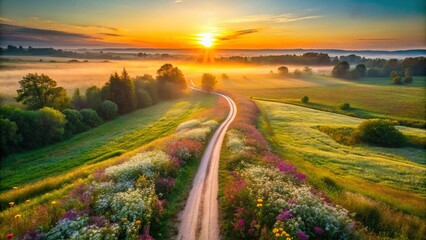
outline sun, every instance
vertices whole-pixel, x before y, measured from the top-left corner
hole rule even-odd
[[[199,43],[205,47],[206,48],[211,48],[215,40],[214,35],[211,33],[202,33],[200,34],[199,35],[199,40],[198,38]]]

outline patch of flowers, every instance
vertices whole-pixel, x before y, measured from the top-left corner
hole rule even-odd
[[[228,152],[224,160],[226,168],[231,176],[225,184],[225,188],[221,200],[223,220],[222,231],[225,238],[234,239],[304,239],[356,239],[353,222],[347,210],[330,202],[323,192],[314,189],[306,184],[306,175],[297,171],[297,167],[271,152],[268,143],[261,133],[256,128],[258,108],[249,100],[241,100],[237,101],[239,108],[239,114],[228,133],[226,145]]]
[[[24,235],[26,239],[101,239],[105,240],[114,239],[127,239],[131,240],[144,239],[154,239],[150,233],[151,226],[158,223],[167,206],[167,195],[173,191],[180,167],[188,162],[196,159],[201,156],[203,146],[212,132],[219,124],[213,120],[208,121],[193,120],[180,124],[175,134],[169,137],[163,144],[159,144],[157,150],[141,152],[119,164],[96,171],[90,176],[91,182],[79,184],[63,199],[54,200],[47,205],[40,206],[39,210],[44,213],[39,216],[49,216],[41,221],[47,222],[42,228],[27,230]],[[16,214],[15,221],[20,221],[21,214]],[[14,206],[14,202],[10,202],[10,209]]]

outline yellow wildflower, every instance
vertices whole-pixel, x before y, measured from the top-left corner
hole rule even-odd
[[[284,231],[284,229],[283,228],[279,228],[279,231]]]
[[[26,203],[29,203],[31,201],[28,199],[27,198]]]
[[[17,190],[19,188],[17,187],[13,187],[13,190]]]
[[[273,231],[273,233],[277,233],[279,230],[276,228],[274,228]]]
[[[275,234],[276,237],[280,237],[280,234],[278,233]]]
[[[264,202],[263,201],[262,197],[261,199],[260,197],[257,201],[260,203]]]
[[[55,205],[57,202],[56,201],[52,201],[51,204]]]
[[[140,220],[136,220],[135,223],[137,225],[141,225],[141,221]]]
[[[15,218],[18,219],[22,216],[21,214],[17,214],[16,216],[15,214]]]
[[[262,207],[264,205],[260,203],[259,204],[258,202],[257,207]]]
[[[124,222],[127,222],[129,220],[126,218],[122,218],[123,223]]]
[[[13,202],[9,202],[10,207],[13,207],[15,203]]]

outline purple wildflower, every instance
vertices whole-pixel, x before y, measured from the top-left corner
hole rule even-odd
[[[306,180],[306,175],[305,175],[302,173],[296,173],[295,175],[296,179],[298,182],[302,182]]]
[[[248,231],[248,234],[254,234],[255,230],[252,228],[251,227]]]
[[[297,232],[296,234],[300,240],[307,240],[308,238],[308,236],[303,232]]]
[[[316,226],[315,225],[314,230],[318,235],[322,235],[324,232],[322,228],[318,226]]]
[[[283,222],[285,222],[291,218],[292,216],[292,214],[290,210],[286,210],[284,211],[276,217],[276,220]]]
[[[289,163],[284,162],[280,162],[278,165],[278,168],[280,172],[283,172],[287,174],[293,174],[297,169],[297,167]]]

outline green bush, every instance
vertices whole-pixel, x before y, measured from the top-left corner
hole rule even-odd
[[[349,103],[343,103],[340,107],[340,109],[345,111],[350,110],[351,107]]]
[[[400,147],[404,145],[406,141],[405,138],[401,132],[395,128],[395,122],[387,120],[375,119],[370,119],[372,120],[367,120],[361,123],[358,127],[354,132],[353,137],[356,142],[359,142],[371,144],[384,147]]]
[[[102,119],[100,118],[95,110],[91,109],[83,109],[79,111],[83,118],[83,123],[89,128],[93,128],[98,126],[102,123]]]
[[[301,98],[301,102],[304,103],[308,103],[309,101],[309,97],[307,96],[305,96]]]
[[[102,118],[106,120],[110,120],[116,118],[118,114],[118,106],[114,102],[107,100],[105,102],[104,100],[100,106],[100,114]]]
[[[16,133],[18,129],[16,123],[8,119],[4,119],[0,118],[0,158],[8,154],[12,153],[22,139],[22,137]]]
[[[65,137],[68,138],[75,134],[85,131],[87,128],[83,122],[83,118],[81,114],[77,110],[73,109],[65,109],[63,112],[67,121],[65,125]]]
[[[66,123],[65,115],[59,111],[49,107],[44,107],[36,111],[40,113],[41,127],[40,131],[43,135],[43,144],[45,145],[62,140],[64,132],[64,128]]]

